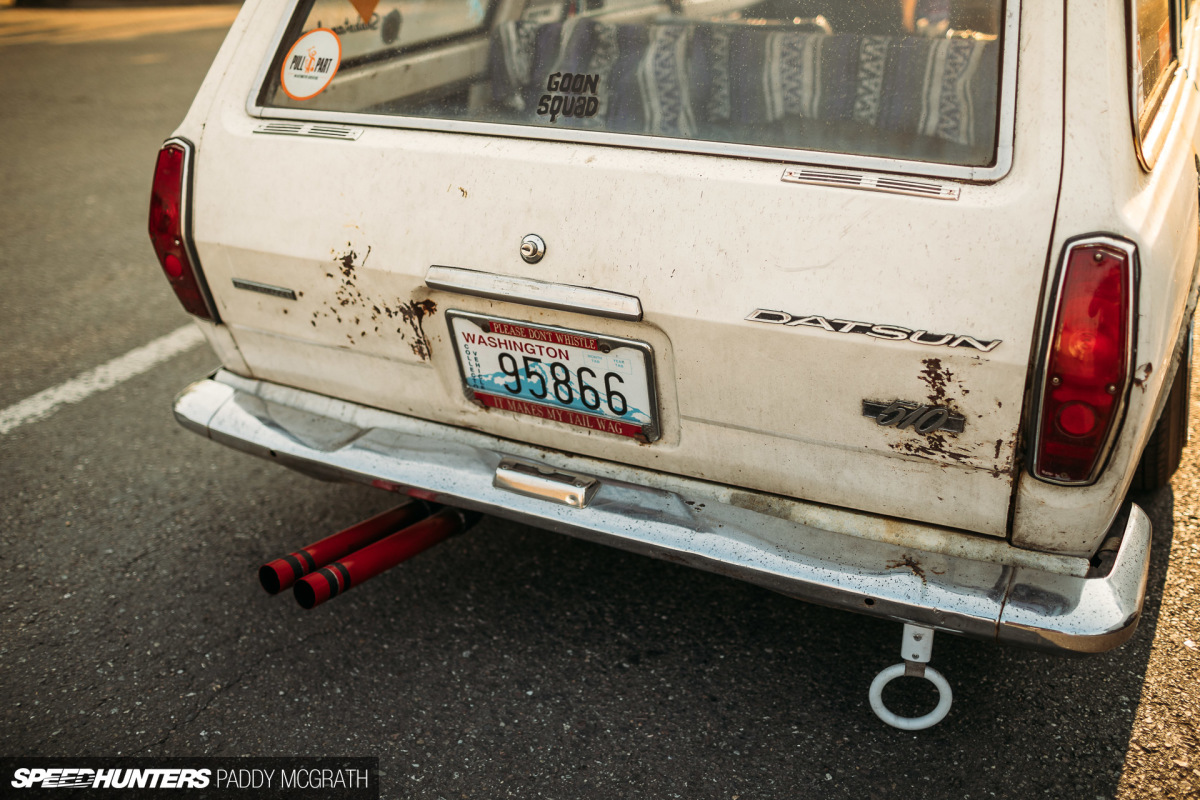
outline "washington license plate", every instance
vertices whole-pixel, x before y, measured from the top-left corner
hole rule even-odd
[[[485,406],[618,435],[652,441],[659,437],[652,350],[643,342],[450,310],[446,315],[454,338],[460,373],[469,396]]]

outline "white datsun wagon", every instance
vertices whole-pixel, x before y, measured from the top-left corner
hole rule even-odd
[[[422,501],[483,512],[742,579],[805,600],[903,623],[901,660],[872,684],[873,708],[886,723],[920,729],[945,716],[952,690],[928,663],[935,631],[1061,651],[1103,652],[1130,637],[1143,606],[1151,532],[1147,516],[1125,496],[1166,485],[1185,445],[1198,238],[1197,168],[1200,40],[1190,0],[248,0],[181,126],[158,154],[149,229],[164,272],[224,366],[178,396],[177,419],[207,438],[319,477],[363,482]],[[929,677],[941,692],[938,707],[922,717],[897,717],[880,699],[886,681],[904,672]]]

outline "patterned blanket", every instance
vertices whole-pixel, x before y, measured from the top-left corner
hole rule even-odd
[[[667,21],[644,25],[614,25],[591,19],[574,18],[551,24],[512,22],[501,25],[493,35],[490,60],[494,100],[513,111],[533,113],[553,73],[599,75],[599,112],[588,118],[559,117],[554,124],[685,138],[703,137],[709,125],[766,124],[797,118],[856,123],[886,131],[932,137],[967,146],[990,143],[994,128],[997,102],[999,47],[994,40],[812,33],[763,26]]]

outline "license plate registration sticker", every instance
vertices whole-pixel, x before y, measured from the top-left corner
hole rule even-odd
[[[652,348],[642,342],[449,310],[447,317],[454,340],[460,373],[469,396],[485,406],[651,442],[659,437]]]

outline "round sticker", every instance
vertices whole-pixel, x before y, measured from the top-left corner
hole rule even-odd
[[[285,56],[281,71],[281,86],[286,95],[294,100],[301,101],[314,97],[325,89],[333,79],[340,65],[341,43],[336,33],[326,28],[320,28],[309,32],[300,37]]]

